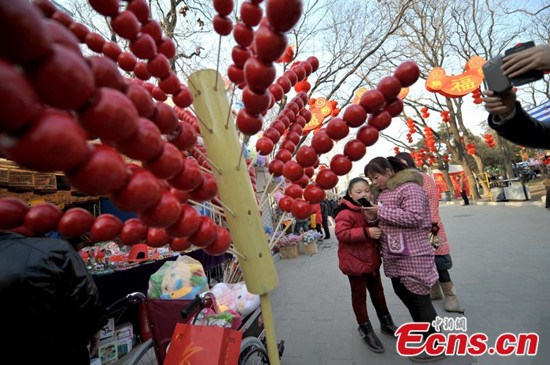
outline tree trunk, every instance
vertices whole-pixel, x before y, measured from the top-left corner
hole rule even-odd
[[[472,156],[476,164],[479,172],[483,172],[484,170],[484,166],[483,162],[479,156],[475,155]],[[481,183],[483,190],[482,196],[489,196],[490,192],[488,187],[487,184],[482,184]],[[477,184],[475,180],[475,178],[473,182],[477,190]]]
[[[515,174],[513,168],[513,163],[510,149],[509,142],[499,136],[498,139],[499,139],[499,143],[502,147],[504,163],[505,168],[508,179],[514,178]]]

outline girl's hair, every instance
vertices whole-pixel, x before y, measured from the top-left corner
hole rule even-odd
[[[357,177],[350,180],[346,193],[342,199],[345,200],[352,202],[352,204],[358,205],[358,203],[354,202],[352,198],[351,197],[350,192],[355,184],[362,182],[366,183],[370,188],[370,186],[369,182],[365,179],[361,177]],[[348,209],[345,203],[343,201],[335,208],[334,213],[334,217],[336,218],[341,211],[347,209]]]
[[[416,165],[413,158],[410,153],[406,152],[401,152],[396,155],[396,157],[399,159],[406,161],[408,167],[411,168],[416,168]]]
[[[374,158],[365,166],[364,171],[365,176],[369,176],[376,173],[380,174],[384,174],[386,173],[386,169],[391,169],[389,170],[393,171],[393,168],[389,161],[385,158],[380,156],[381,157],[376,157]]]
[[[349,183],[348,188],[345,194],[349,196],[351,194],[349,194],[352,189],[354,185],[360,182],[364,182],[365,183],[370,187],[370,185],[367,180],[361,177],[357,177],[352,179],[351,180]]]

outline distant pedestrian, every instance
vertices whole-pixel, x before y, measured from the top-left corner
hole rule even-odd
[[[469,201],[466,189],[467,189],[467,181],[463,178],[461,174],[459,173],[456,178],[457,184],[462,198],[465,206],[470,205]]]
[[[359,202],[360,198],[369,198],[370,190],[368,182],[362,178],[355,178],[350,181],[346,194],[335,211],[336,219],[335,233],[338,240],[338,251],[339,267],[343,274],[347,275],[351,286],[352,306],[358,325],[358,330],[369,348],[374,352],[380,353],[384,351],[384,347],[374,331],[367,312],[367,288],[381,325],[381,332],[393,336],[397,328],[394,324],[386,304],[380,273],[381,260],[378,248],[378,240],[382,231],[376,226],[368,224],[366,217],[362,211],[363,207]]]
[[[315,219],[312,219],[311,223],[311,227],[321,234],[323,234],[322,227],[322,212],[320,203],[316,203],[311,205],[313,214],[315,215]]]
[[[300,219],[296,218],[295,221],[294,231],[293,233],[297,235],[299,235],[304,232],[308,230],[309,230],[309,219]]]
[[[328,200],[325,199],[320,203],[322,216],[322,225],[325,236],[323,237],[326,239],[330,239],[330,233],[328,223],[328,217],[333,215],[332,214],[331,209],[332,209],[330,204]]]

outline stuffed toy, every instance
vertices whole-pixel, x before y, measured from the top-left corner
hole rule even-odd
[[[179,256],[177,260],[165,262],[161,268],[151,275],[149,282],[148,295],[151,298],[170,299],[191,300],[198,294],[208,290],[208,282],[202,264],[198,261],[188,256]]]
[[[258,295],[248,292],[245,282],[233,283],[235,284],[220,283],[216,284],[211,290],[215,296],[219,307],[222,312],[225,310],[231,310],[235,311],[244,317],[253,312],[260,304],[260,299]]]

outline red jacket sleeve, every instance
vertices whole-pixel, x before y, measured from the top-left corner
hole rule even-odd
[[[336,223],[335,232],[338,241],[346,243],[359,242],[365,241],[368,237],[366,227],[353,227],[351,218],[350,213],[346,211],[341,211],[338,215],[336,219]]]

